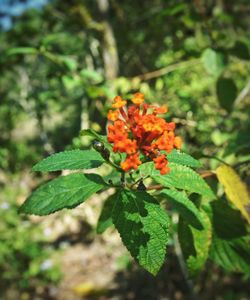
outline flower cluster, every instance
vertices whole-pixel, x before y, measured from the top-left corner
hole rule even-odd
[[[162,174],[167,174],[170,170],[167,166],[168,162],[167,158],[167,154],[171,152],[174,148],[180,149],[182,143],[181,138],[174,135],[175,123],[171,122],[167,122],[162,118],[157,115],[164,114],[168,110],[166,106],[158,107],[144,103],[144,94],[137,92],[130,101],[134,102],[127,107],[127,101],[118,96],[115,97],[112,106],[113,109],[109,110],[108,114],[108,118],[112,123],[108,125],[108,141],[113,144],[113,151],[115,152],[126,153],[126,159],[121,164],[121,168],[126,172],[138,168],[141,163],[140,153],[141,154],[154,161],[155,168]]]

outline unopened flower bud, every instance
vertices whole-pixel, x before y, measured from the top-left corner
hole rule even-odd
[[[102,152],[105,148],[104,149],[104,144],[101,142],[97,140],[94,140],[92,143],[93,148],[98,152]]]
[[[101,153],[102,157],[106,160],[108,161],[110,156],[110,151],[107,149],[105,147]]]
[[[105,160],[109,160],[110,154],[109,150],[105,148],[103,143],[97,140],[94,140],[92,143],[93,148],[102,155],[102,156]]]

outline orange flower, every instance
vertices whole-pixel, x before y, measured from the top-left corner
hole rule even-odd
[[[107,127],[113,132],[120,132],[125,133],[126,131],[125,127],[125,123],[121,120],[119,119],[115,121],[113,126],[112,124],[111,126],[111,124]]]
[[[120,109],[118,110],[108,112],[108,119],[114,123],[108,125],[108,141],[113,144],[113,151],[127,154],[126,159],[121,164],[122,169],[126,172],[135,169],[137,169],[141,162],[139,158],[141,154],[154,161],[155,167],[162,174],[167,174],[170,170],[167,166],[167,154],[171,152],[174,148],[180,149],[182,142],[180,137],[175,137],[174,131],[175,129],[175,122],[167,122],[162,118],[158,117],[157,114],[161,114],[167,112],[167,106],[157,107],[144,103],[144,95],[141,93],[136,93],[131,100],[134,104],[128,106],[127,110],[123,107],[127,102],[119,96],[115,97],[113,107]],[[165,150],[165,154],[160,153]]]
[[[155,114],[164,114],[168,111],[168,107],[166,106],[163,106],[159,107],[155,107],[153,111]]]
[[[134,94],[132,100],[132,101],[134,104],[139,105],[143,103],[144,101],[144,94],[143,94],[139,92],[138,92]]]
[[[112,121],[116,121],[118,119],[119,115],[119,110],[116,110],[112,111],[114,110],[110,110],[109,109],[108,114],[107,116],[108,120]]]
[[[167,122],[166,130],[173,131],[174,131],[175,127],[175,123],[173,122],[169,122],[168,124]]]
[[[164,119],[158,117],[153,114],[143,115],[139,122],[139,124],[143,127],[146,132],[153,132],[164,133],[162,132],[166,129],[167,123]]]
[[[120,108],[126,105],[127,101],[122,99],[120,96],[116,96],[114,99],[114,103],[112,105],[113,108]]]
[[[115,152],[119,152],[124,153],[124,152],[128,154],[132,154],[136,152],[137,150],[137,148],[136,141],[134,140],[127,139],[126,136],[124,136],[120,134],[121,135],[116,135],[115,139],[114,137],[114,142],[113,151]]]
[[[108,124],[108,134],[107,136],[108,142],[113,143],[117,142],[118,141],[122,141],[122,140],[127,138],[128,134],[125,129],[125,125],[123,121],[119,120],[118,120],[114,122],[114,125],[110,124],[109,126]]]
[[[156,169],[161,171],[159,172],[163,175],[169,172],[171,170],[165,166],[169,163],[168,162],[165,155],[161,155],[153,159],[155,166]]]
[[[161,168],[160,173],[162,175],[164,175],[170,172],[170,168],[165,166]]]
[[[169,153],[170,152],[171,152],[174,147],[174,135],[173,131],[167,132],[168,131],[164,131],[164,133],[157,139],[155,143],[158,149],[160,150],[164,150]]]
[[[139,160],[139,156],[136,152],[135,154],[129,155],[127,157],[125,161],[121,163],[121,168],[126,172],[131,171],[129,170],[134,169],[136,170],[141,163],[140,158]]]
[[[114,138],[114,142],[113,151],[116,152],[122,152],[120,153],[126,152],[125,149],[126,136],[125,136],[121,133],[116,133]]]
[[[174,139],[174,145],[177,149],[181,149],[182,143],[182,139],[178,136],[177,135]]]
[[[137,148],[137,144],[136,140],[132,140],[128,139],[125,142],[125,151],[127,154],[131,154],[136,153]]]

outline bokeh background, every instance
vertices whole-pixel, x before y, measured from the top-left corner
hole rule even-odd
[[[81,129],[91,128],[105,135],[107,112],[114,96],[119,94],[125,97],[137,91],[145,93],[147,100],[152,103],[167,104],[169,111],[167,118],[176,121],[178,134],[183,137],[185,151],[197,158],[201,158],[205,169],[215,169],[221,159],[234,167],[244,181],[249,183],[250,137],[250,0],[233,1],[229,0],[153,0],[149,1],[115,0],[0,0],[0,267],[0,299],[8,300],[49,299],[63,300],[84,299],[157,299],[201,299],[250,300],[249,283],[243,275],[227,272],[210,262],[202,273],[192,281],[188,280],[178,258],[170,246],[166,264],[158,276],[154,278],[138,267],[121,244],[119,236],[112,228],[100,236],[96,236],[96,224],[102,204],[107,195],[102,193],[72,211],[63,211],[45,218],[29,217],[17,214],[18,207],[38,184],[58,174],[46,175],[34,174],[30,171],[33,164],[50,154],[67,149],[87,149],[91,141],[79,135]]]

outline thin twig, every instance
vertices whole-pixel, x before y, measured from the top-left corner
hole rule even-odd
[[[186,125],[190,127],[195,127],[197,126],[197,122],[192,120],[188,120],[179,118],[174,118],[171,120],[177,124]]]
[[[216,175],[216,172],[208,170],[203,171],[198,172],[201,176],[202,178],[206,178],[207,177]],[[159,184],[155,185],[151,185],[147,187],[147,190],[161,190],[165,188],[166,188],[166,187]]]
[[[228,166],[231,166],[229,164],[222,159],[219,158],[211,155],[202,155],[203,158],[207,158],[216,160]]]
[[[148,176],[142,177],[140,178],[133,183],[130,187],[131,188],[141,181],[142,181],[148,178],[149,176],[150,178],[150,175],[146,175]]]
[[[204,178],[216,175],[216,172],[212,171],[202,171],[204,172],[199,172],[202,178]]]
[[[126,183],[125,178],[125,172],[122,172],[121,175],[121,182],[122,186],[125,186]]]
[[[241,91],[235,101],[234,104],[237,105],[250,93],[250,81],[248,81],[246,85]]]
[[[237,168],[245,164],[249,164],[250,163],[250,159],[247,159],[247,160],[236,163],[236,164],[232,167]]]
[[[198,299],[198,295],[195,292],[194,286],[192,280],[189,278],[186,266],[185,259],[184,259],[180,243],[176,232],[174,232],[173,237],[174,241],[174,245],[175,253],[177,257],[181,270],[182,273],[191,296],[193,300],[197,300]],[[177,213],[173,213],[172,217],[173,223],[177,225],[179,222],[179,216]]]
[[[106,163],[115,168],[118,172],[123,173],[124,171],[117,165],[111,161],[109,160],[105,160],[105,164]]]
[[[146,73],[135,76],[129,79],[133,80],[131,81],[136,80],[144,80],[144,81],[159,77],[171,72],[179,69],[184,68],[192,67],[192,66],[200,64],[200,59],[194,59],[186,61],[170,65],[160,69]]]
[[[150,185],[152,186],[148,186],[147,189],[148,190],[161,190],[165,188],[164,186],[160,185]]]

